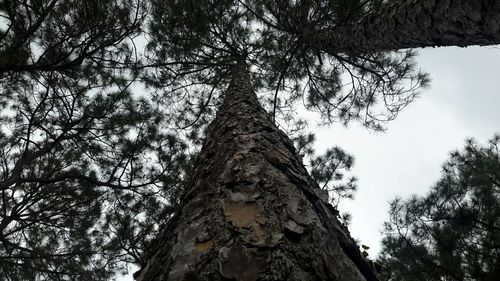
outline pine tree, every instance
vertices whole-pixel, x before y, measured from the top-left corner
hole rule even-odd
[[[386,280],[497,280],[500,273],[500,155],[500,138],[496,135],[487,146],[481,146],[470,139],[463,150],[452,153],[450,159],[444,164],[442,177],[426,196],[419,197],[415,196],[406,200],[398,199],[391,203],[390,222],[386,223],[382,252],[377,262],[381,265],[381,272]]]
[[[183,198],[181,208],[165,227],[154,255],[137,276],[137,280],[256,280],[260,278],[272,280],[377,280],[369,264],[363,258],[346,229],[338,222],[336,210],[328,202],[301,163],[290,139],[273,124],[272,118],[260,105],[252,87],[244,58],[235,65],[231,75],[232,79],[216,118],[207,129],[205,142],[195,164],[195,169]]]

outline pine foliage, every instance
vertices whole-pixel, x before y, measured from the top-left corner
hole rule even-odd
[[[387,280],[497,280],[500,273],[500,137],[496,136],[485,146],[481,146],[472,140],[467,140],[464,150],[451,153],[450,159],[443,166],[442,177],[427,195],[422,197],[415,196],[406,200],[398,199],[391,203],[390,222],[386,223],[381,256],[378,261],[381,266],[381,271]]]

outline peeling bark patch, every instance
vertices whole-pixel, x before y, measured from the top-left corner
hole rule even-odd
[[[168,280],[179,281],[184,279],[187,274],[191,272],[190,268],[199,261],[202,252],[198,249],[200,242],[205,242],[209,240],[206,231],[206,225],[202,220],[189,225],[181,231],[177,239],[177,242],[174,244],[171,252],[174,262],[168,274]],[[204,250],[205,247],[208,252],[210,248],[208,244],[205,244],[199,249]],[[200,237],[206,237],[205,240],[200,240]]]
[[[284,228],[289,231],[299,235],[303,234],[304,230],[304,227],[299,226],[298,224],[293,221],[290,220],[284,224]]]
[[[286,210],[289,216],[297,223],[303,225],[311,225],[315,217],[313,213],[311,213],[307,207],[305,202],[299,198],[292,196],[288,197],[287,208]]]
[[[201,253],[205,253],[209,251],[213,244],[213,240],[207,240],[209,241],[201,242],[197,242],[195,246],[197,252]]]
[[[247,202],[254,202],[257,198],[261,197],[261,196],[260,192],[253,190],[249,191],[237,192],[231,192],[230,191],[229,196],[232,201]]]
[[[260,209],[255,203],[237,202],[228,200],[224,200],[224,214],[228,220],[236,227],[241,228],[249,228],[256,223],[260,224],[264,224],[266,222],[266,218],[264,218]]]
[[[244,281],[253,281],[257,280],[258,274],[265,262],[265,259],[251,254],[248,249],[241,245],[236,244],[228,247],[224,247],[219,250],[219,272],[223,277],[231,280]]]
[[[300,243],[301,237],[304,232],[305,228],[299,225],[294,221],[290,220],[283,224],[284,232],[284,233],[289,240],[296,243]]]

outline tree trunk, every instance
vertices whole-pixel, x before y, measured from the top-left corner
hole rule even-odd
[[[383,4],[381,9],[366,15],[358,22],[324,31],[305,31],[302,36],[303,41],[313,48],[321,50],[331,54],[341,53],[356,54],[412,48],[448,46],[495,45],[500,43],[500,1],[496,0],[403,0],[399,1],[393,1],[389,4]]]
[[[137,281],[168,280],[240,280],[244,281],[263,280],[378,280],[373,268],[361,255],[359,249],[344,226],[337,219],[338,212],[329,204],[300,161],[290,139],[274,125],[268,113],[261,107],[253,90],[245,63],[241,62],[234,67],[232,80],[227,91],[225,99],[214,121],[208,126],[205,142],[196,163],[189,187],[182,201],[180,210],[163,230],[148,262],[135,276]]]

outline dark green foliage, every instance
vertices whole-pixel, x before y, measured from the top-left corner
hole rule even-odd
[[[74,75],[78,75],[75,66],[80,66],[87,63],[93,63],[100,67],[108,67],[130,61],[132,57],[126,39],[137,33],[144,16],[144,11],[141,3],[135,0],[115,1],[90,0],[86,1],[74,0],[39,0],[29,1],[1,0],[0,5],[0,13],[2,17],[2,24],[0,36],[0,71],[3,75],[25,71],[43,70],[48,71],[59,71],[72,69]]]
[[[147,100],[133,97],[125,85],[116,81],[117,90],[79,86],[77,80],[71,80],[52,72],[40,75],[45,79],[42,83],[35,83],[2,99],[10,107],[2,113],[2,132],[0,138],[0,188],[2,195],[0,218],[0,274],[14,280],[34,280],[36,276],[47,280],[101,279],[106,280],[116,269],[119,261],[141,262],[144,243],[154,236],[156,224],[166,219],[162,213],[166,198],[182,182],[182,173],[187,160],[185,153],[185,145],[176,138],[158,131],[157,124],[162,118]]]
[[[276,94],[280,87],[290,90],[292,94],[286,97],[287,102],[302,97],[303,104],[306,108],[320,113],[324,123],[342,122],[346,124],[354,120],[360,122],[367,127],[382,131],[384,122],[395,118],[400,111],[415,99],[419,88],[428,85],[429,80],[427,75],[416,68],[414,60],[415,52],[410,50],[404,51],[357,54],[341,51],[334,53],[325,53],[309,45],[309,37],[313,34],[320,34],[326,30],[349,23],[354,23],[359,17],[376,9],[381,1],[363,1],[351,0],[317,1],[306,0],[298,1],[279,0],[281,1],[241,1],[253,16],[259,28],[254,45],[261,50],[255,59],[263,71],[261,76],[268,86],[276,89]]]
[[[357,188],[357,179],[353,176],[347,176],[354,164],[354,157],[337,146],[327,149],[323,155],[316,155],[313,148],[315,140],[315,134],[306,132],[307,126],[307,122],[298,118],[295,122],[288,122],[288,127],[286,131],[294,143],[297,152],[302,159],[309,171],[311,176],[316,182],[320,188],[328,192],[330,203],[336,207],[341,199],[353,199]],[[343,214],[346,224],[349,220],[349,214]]]
[[[468,140],[463,151],[452,153],[450,159],[443,167],[443,175],[441,179],[425,197],[413,197],[407,200],[397,199],[391,203],[390,222],[386,223],[383,249],[378,261],[381,266],[381,273],[389,280],[498,280],[500,273],[500,137],[496,136],[484,147],[480,146],[472,140]]]
[[[354,158],[339,147],[334,147],[330,149],[327,149],[324,155],[313,157],[310,162],[311,167],[310,169],[310,173],[314,180],[319,184],[322,189],[327,191],[335,197],[329,199],[335,207],[339,202],[343,198],[353,199],[357,186],[357,179],[353,176],[346,178],[344,173],[349,172],[354,162]]]
[[[239,55],[244,52],[244,37],[249,35],[241,25],[241,11],[232,8],[232,1],[213,1],[205,0],[199,1],[183,0],[177,1],[171,0],[165,1],[153,0],[151,9],[152,19],[149,23],[149,39],[146,50],[149,68],[142,76],[148,86],[155,90],[153,97],[154,101],[164,108],[164,113],[167,117],[166,127],[190,130],[185,136],[195,144],[199,144],[202,139],[201,132],[204,127],[213,117],[229,78],[228,76],[232,66]]]
[[[148,98],[132,94],[138,62],[130,39],[139,33],[145,11],[140,2],[130,1],[0,1],[2,21],[0,39],[0,204],[0,275],[2,280],[109,280],[116,272],[125,269],[123,262],[144,263],[143,249],[155,234],[159,224],[167,220],[176,201],[187,163],[186,146],[178,137],[158,128],[164,117]]]

